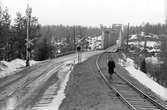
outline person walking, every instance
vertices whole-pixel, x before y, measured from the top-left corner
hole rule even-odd
[[[111,80],[112,78],[112,76],[114,72],[115,67],[115,63],[113,59],[111,57],[110,60],[108,62],[108,72],[110,75]]]

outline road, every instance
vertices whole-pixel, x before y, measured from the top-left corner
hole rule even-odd
[[[0,110],[24,110],[35,109],[39,108],[44,105],[47,104],[51,103],[58,91],[62,82],[64,81],[67,75],[72,69],[75,63],[77,63],[77,55],[75,54],[70,54],[72,55],[67,55],[59,58],[45,61],[30,67],[26,68],[19,72],[13,75],[0,79]],[[96,52],[88,52],[82,53],[82,61],[86,60],[89,57],[93,55],[102,52],[100,51]],[[49,99],[48,95],[49,93],[50,97]]]

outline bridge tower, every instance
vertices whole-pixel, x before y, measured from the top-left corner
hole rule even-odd
[[[112,28],[108,28],[103,26],[101,26],[102,34],[102,48],[105,49],[113,45],[117,44],[119,48],[121,46],[122,38],[122,25],[120,24],[114,24],[113,23]]]

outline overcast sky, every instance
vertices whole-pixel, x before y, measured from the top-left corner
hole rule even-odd
[[[26,6],[28,1],[30,5],[31,8],[32,6],[32,15],[38,17],[39,21],[39,23],[44,25],[49,24],[57,24],[72,25],[76,24],[80,25],[93,26],[99,26],[99,24],[110,25],[117,23],[126,24],[128,24],[128,22],[132,25],[139,25],[146,22],[154,23],[164,23],[165,21],[165,14],[166,10],[165,6],[166,2],[165,0],[0,0],[3,4],[3,8],[7,6],[12,17],[13,19],[18,11],[25,15]]]

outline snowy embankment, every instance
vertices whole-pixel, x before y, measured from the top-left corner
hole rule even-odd
[[[15,74],[17,70],[18,71],[22,69],[22,67],[25,67],[25,60],[20,59],[16,59],[9,62],[5,61],[0,61],[0,78],[10,75]],[[31,60],[30,63],[30,65],[32,65],[40,62],[38,61]]]
[[[133,60],[129,58],[127,58],[125,63],[121,58],[119,63],[123,66],[124,66],[126,70],[130,73],[131,76],[135,78],[141,83],[151,90],[158,95],[161,99],[166,100],[167,100],[167,88],[164,87],[160,85],[152,79],[147,76],[146,74],[139,70],[134,67],[135,65]]]

